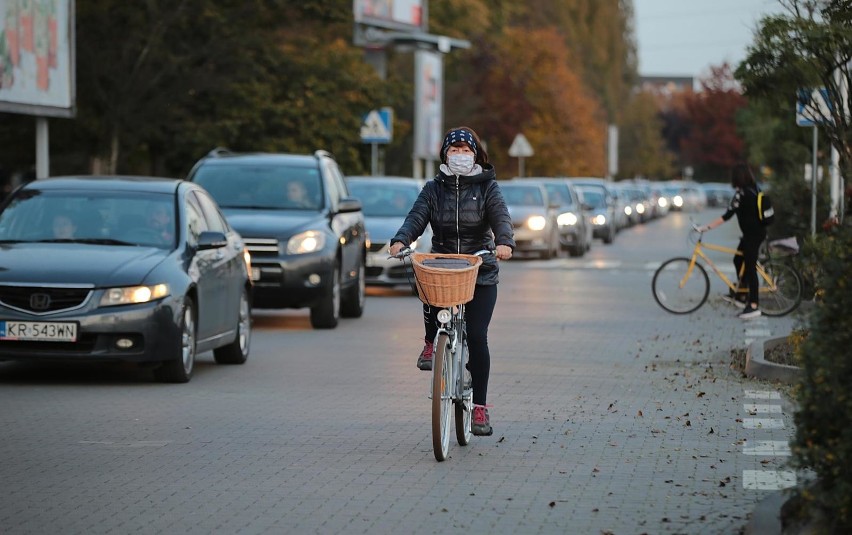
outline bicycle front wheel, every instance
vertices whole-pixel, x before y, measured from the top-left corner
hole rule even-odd
[[[454,400],[455,411],[455,415],[454,419],[457,441],[459,445],[464,446],[468,445],[472,437],[471,424],[473,406],[472,397],[472,389],[468,383],[467,378],[469,371],[467,370],[468,354],[466,338],[462,343],[457,346],[461,352],[461,358],[456,361],[460,364],[457,381],[459,382],[458,389],[462,394],[460,399]]]
[[[710,284],[709,278],[704,268],[697,262],[693,264],[689,258],[683,257],[677,257],[664,262],[656,271],[652,280],[652,287],[654,298],[659,305],[669,312],[676,314],[686,314],[695,311],[705,303],[709,294]]]
[[[802,298],[802,285],[801,278],[795,269],[788,265],[780,262],[771,261],[758,268],[759,290],[759,306],[763,314],[770,316],[783,316],[797,308]]]
[[[450,391],[452,383],[452,362],[449,335],[440,333],[434,346],[432,386],[432,438],[434,455],[437,461],[444,461],[448,456],[450,436],[451,400]]]

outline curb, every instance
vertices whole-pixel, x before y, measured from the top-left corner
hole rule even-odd
[[[772,348],[787,340],[787,336],[756,340],[749,345],[746,354],[745,374],[749,377],[754,378],[778,381],[788,384],[794,384],[798,382],[801,376],[802,372],[801,368],[787,365],[770,362],[764,359],[764,350]]]

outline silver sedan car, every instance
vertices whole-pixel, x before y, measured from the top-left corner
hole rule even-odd
[[[388,258],[388,242],[394,236],[412,207],[424,184],[423,180],[405,177],[391,176],[353,176],[345,178],[351,195],[361,200],[369,242],[369,246],[366,261],[366,284],[374,286],[386,286],[405,285],[413,283],[413,275],[409,266],[396,259]],[[428,252],[431,248],[432,233],[428,226],[423,235],[411,245],[417,252]]]

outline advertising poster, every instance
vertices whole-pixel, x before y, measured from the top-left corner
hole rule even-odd
[[[73,0],[0,0],[0,111],[48,116],[71,117],[74,109]]]
[[[415,54],[415,110],[414,153],[415,157],[433,161],[438,159],[440,147],[443,140],[443,59],[441,54],[424,50],[417,50]]]
[[[356,23],[402,30],[424,30],[424,0],[355,0],[353,6],[354,17]]]

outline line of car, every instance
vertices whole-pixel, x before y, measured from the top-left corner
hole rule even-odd
[[[0,360],[38,360],[128,362],[151,368],[156,379],[165,382],[189,382],[199,353],[211,351],[218,364],[243,364],[249,357],[252,309],[309,308],[311,325],[318,329],[334,329],[342,318],[359,318],[364,312],[367,285],[409,285],[413,279],[410,268],[386,255],[388,242],[400,226],[425,182],[408,177],[344,176],[333,157],[323,150],[308,154],[239,153],[216,148],[195,164],[185,179],[117,176],[75,176],[37,180],[18,187],[0,207]],[[669,197],[661,184],[623,183],[594,178],[538,178],[501,181],[501,188],[513,219],[518,254],[552,258],[565,252],[580,257],[591,249],[594,237],[611,244],[620,228],[664,214]],[[707,195],[691,204],[685,184],[678,187],[685,200],[672,209],[684,209],[707,202]],[[429,230],[413,246],[424,253],[432,247]]]

